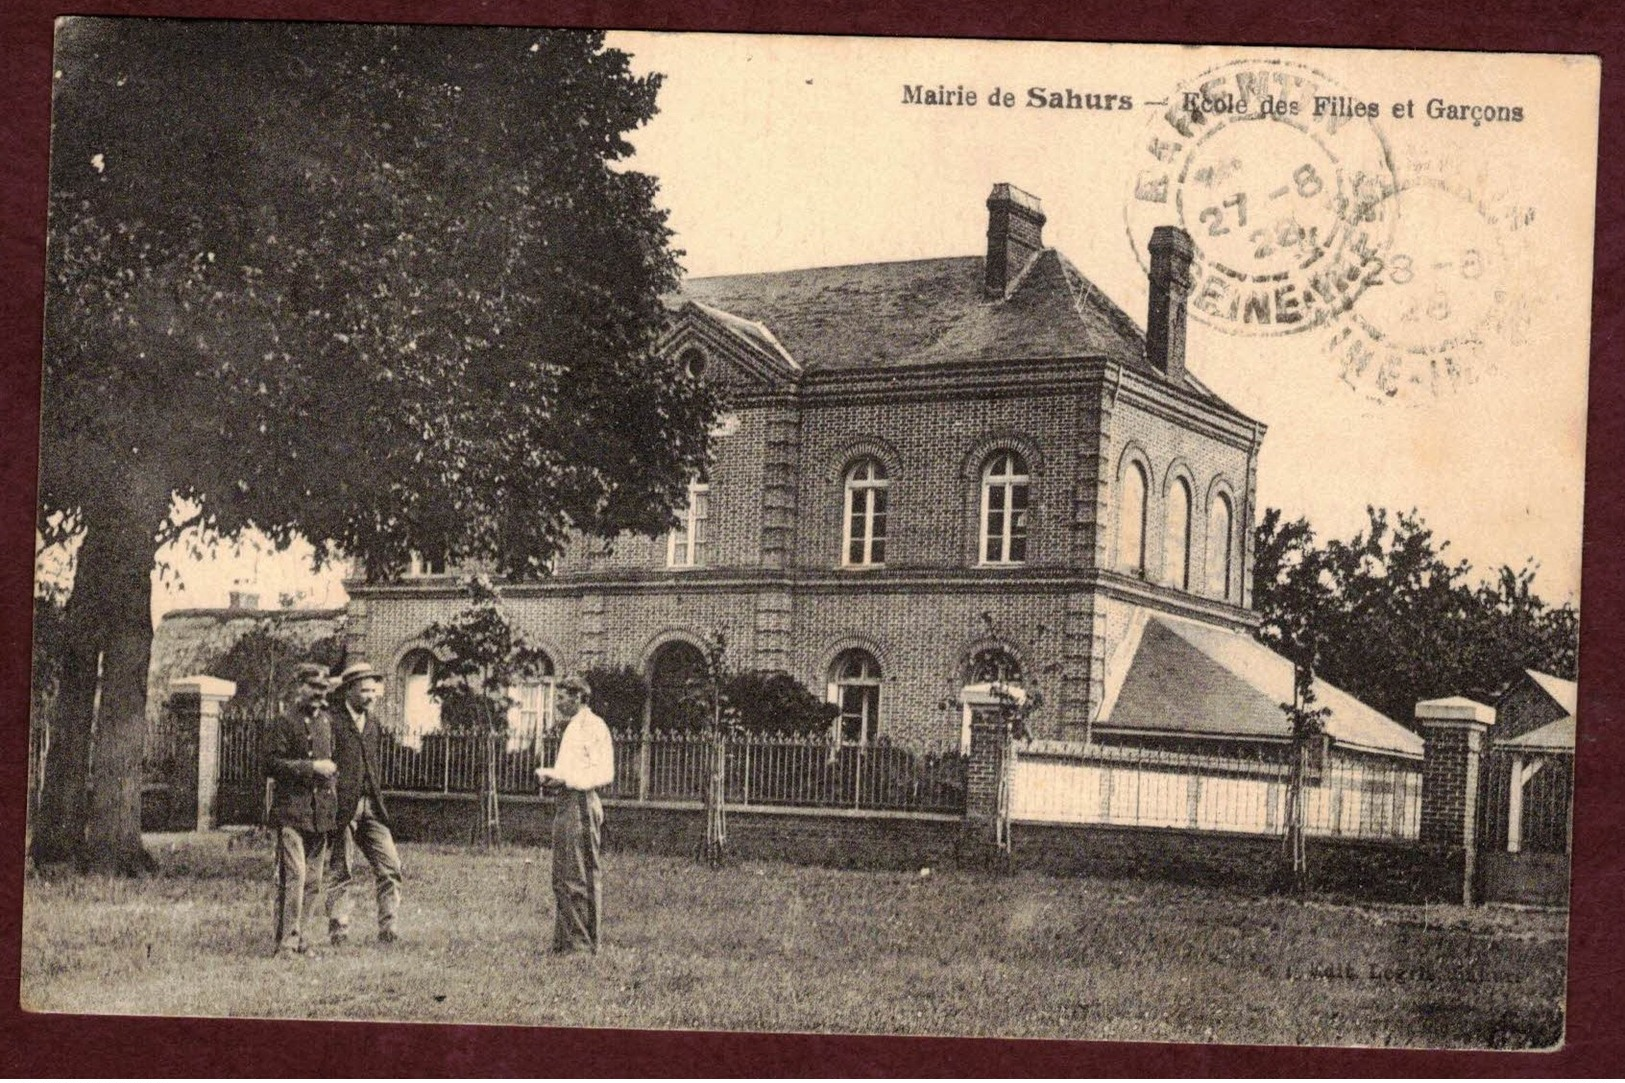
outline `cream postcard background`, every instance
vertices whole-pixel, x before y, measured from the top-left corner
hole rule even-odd
[[[1312,69],[1353,99],[1380,103],[1374,125],[1386,141],[1398,181],[1440,185],[1490,214],[1526,219],[1517,233],[1503,232],[1499,305],[1509,314],[1458,354],[1468,378],[1441,390],[1412,389],[1387,399],[1367,383],[1348,383],[1325,328],[1281,335],[1241,335],[1192,319],[1187,353],[1190,369],[1226,400],[1269,426],[1259,465],[1258,505],[1308,517],[1322,537],[1347,537],[1364,525],[1366,504],[1419,510],[1453,557],[1469,559],[1478,573],[1538,560],[1537,592],[1553,603],[1578,600],[1600,65],[1591,57],[614,32],[609,42],[633,54],[635,70],[665,73],[658,117],[632,137],[638,153],[627,165],[657,175],[687,273],[697,276],[983,253],[989,187],[1005,180],[1041,197],[1048,220],[1043,237],[1139,323],[1145,321],[1146,277],[1129,237],[1124,211],[1160,109],[1144,105],[1196,85],[1209,70],[1243,58],[1285,61]],[[221,603],[234,580],[254,585],[271,602],[279,590],[307,589],[307,604],[343,604],[335,570],[312,579],[297,553],[182,564],[183,594],[161,585],[154,610]],[[1129,111],[1050,110],[1025,106],[1027,87],[1133,95]],[[1522,122],[1473,124],[1425,117],[1431,97],[1453,103],[1521,105]],[[976,106],[905,105],[903,87],[975,90]],[[1417,222],[1412,216],[1405,234],[1450,249],[1452,223]],[[1013,109],[984,104],[994,86],[1016,93]],[[1415,101],[1415,117],[1395,120],[1391,104]]]

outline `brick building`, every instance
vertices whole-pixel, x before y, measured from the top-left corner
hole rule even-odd
[[[551,580],[508,588],[509,607],[560,672],[604,665],[633,665],[658,685],[685,671],[709,631],[726,630],[733,666],[785,671],[841,705],[840,734],[917,746],[959,742],[965,729],[956,694],[963,685],[996,676],[1042,690],[1045,704],[1031,721],[1044,736],[1082,739],[1095,725],[1124,740],[1158,720],[1112,716],[1128,674],[1151,663],[1145,643],[1167,652],[1164,631],[1195,628],[1220,637],[1226,649],[1285,665],[1249,637],[1255,466],[1264,428],[1209,391],[1185,366],[1185,311],[1193,246],[1183,231],[1160,227],[1151,241],[1150,300],[1146,333],[1041,236],[1046,218],[1036,198],[1002,183],[990,195],[986,255],[690,280],[674,299],[662,349],[728,388],[730,408],[715,431],[715,467],[693,485],[681,528],[666,538],[577,543],[558,559]],[[353,647],[393,674],[387,707],[414,732],[433,725],[422,629],[459,606],[458,579],[428,571],[389,585],[350,584]],[[1344,714],[1407,757],[1421,750],[1409,733],[1349,700]],[[525,690],[521,713],[546,718],[546,687]]]

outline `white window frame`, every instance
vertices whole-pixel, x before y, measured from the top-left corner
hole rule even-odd
[[[428,692],[433,684],[438,663],[432,652],[424,648],[415,648],[403,658],[400,670],[401,686],[401,739],[404,746],[416,750],[420,749],[423,736],[438,731],[441,725],[441,704]]]
[[[990,566],[1016,566],[1027,563],[1026,547],[1030,540],[1031,478],[1025,459],[1017,452],[1006,450],[993,455],[984,466],[982,473],[978,547],[979,563]],[[990,530],[990,521],[995,510],[1002,514],[1001,530],[995,535]],[[1019,537],[1023,547],[1023,554],[1019,559],[1011,557],[1012,542]],[[999,541],[1000,555],[997,559],[989,557],[990,544],[995,538]],[[1025,495],[1022,509],[1015,509],[1015,490],[1021,488]],[[1008,466],[1008,473],[996,474],[995,469]],[[1021,521],[1019,534],[1015,526],[1018,513]],[[999,507],[992,503],[998,493]]]
[[[709,484],[697,481],[690,484],[688,494],[688,504],[681,518],[679,527],[668,535],[667,567],[675,568],[701,567],[705,565],[704,554],[701,550],[710,545],[707,528],[710,513]]]
[[[508,711],[508,746],[511,751],[525,747],[552,730],[555,724],[555,678],[551,674],[522,681],[508,689],[508,693],[513,702]]]
[[[865,648],[851,648],[841,652],[833,663],[827,690],[827,700],[838,707],[838,712],[832,723],[832,737],[837,745],[870,744],[877,739],[879,729],[881,690],[884,672],[877,657]],[[872,689],[864,694],[860,701],[858,741],[848,741],[845,736],[844,692],[849,688]],[[865,672],[852,679],[843,675],[849,661],[859,653],[866,659]],[[872,674],[866,671],[872,666]]]
[[[407,567],[403,574],[403,578],[423,578],[447,574],[448,562],[443,558],[427,558],[413,550],[409,556]]]
[[[889,479],[884,464],[871,456],[857,463],[847,472],[844,491],[841,563],[843,567],[884,567],[884,550],[887,539],[885,527],[889,514]],[[876,504],[886,498],[887,508],[877,513]],[[860,545],[859,559],[853,560],[854,541]],[[882,554],[880,559],[875,558],[874,551],[878,540]],[[881,520],[881,532],[877,535],[874,525],[877,517]],[[853,529],[855,520],[861,527],[861,533],[855,535]]]

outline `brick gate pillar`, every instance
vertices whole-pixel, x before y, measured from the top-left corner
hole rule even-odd
[[[1003,866],[1009,855],[1000,845],[1001,824],[1008,828],[1008,809],[1014,772],[1014,754],[1007,724],[1002,717],[998,699],[966,688],[961,697],[962,708],[970,713],[970,736],[968,760],[966,767],[966,802],[961,834],[960,858],[962,863]]]
[[[1418,702],[1414,715],[1422,730],[1425,742],[1419,836],[1422,844],[1436,852],[1443,878],[1437,886],[1438,893],[1467,905],[1473,904],[1480,766],[1488,730],[1495,720],[1495,709],[1462,696]]]
[[[169,828],[173,830],[211,830],[216,824],[216,803],[220,778],[220,706],[235,694],[236,685],[231,681],[204,675],[175,679],[170,685],[172,705],[180,744],[176,750],[175,777],[172,781]]]

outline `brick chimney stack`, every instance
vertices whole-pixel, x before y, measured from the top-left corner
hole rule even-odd
[[[1187,302],[1192,284],[1190,266],[1194,256],[1194,246],[1188,232],[1173,226],[1157,226],[1149,242],[1150,262],[1149,280],[1150,294],[1146,341],[1146,359],[1153,367],[1170,380],[1182,380],[1185,369]]]
[[[997,183],[986,203],[989,212],[987,255],[985,265],[985,286],[989,296],[1003,298],[1011,285],[1033,256],[1043,249],[1042,228],[1046,221],[1040,199],[1008,183]]]

